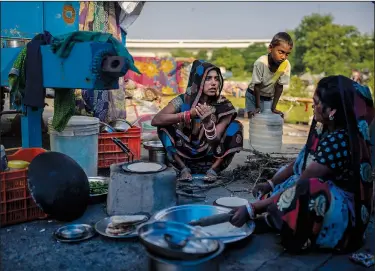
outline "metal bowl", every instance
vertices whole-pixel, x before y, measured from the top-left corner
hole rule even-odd
[[[100,132],[103,133],[103,132],[112,133],[116,131],[113,127],[103,122],[100,122]]]
[[[97,194],[90,194],[90,204],[94,204],[103,202],[106,200],[108,192],[107,193]],[[101,183],[109,185],[109,178],[107,177],[101,177],[97,176],[99,177],[90,177],[88,178],[89,184],[92,182],[101,182]]]
[[[192,204],[193,205],[185,205],[175,206],[161,211],[157,213],[153,216],[153,219],[159,221],[173,221],[187,224],[188,223],[194,220],[197,220],[201,218],[217,214],[227,213],[231,211],[231,209],[217,206]],[[248,237],[253,233],[255,226],[254,222],[250,221],[240,228],[235,227],[228,222],[201,228],[213,236],[223,236],[238,235],[243,233],[247,234],[243,237],[236,237],[220,238],[221,241],[226,244],[235,242],[239,241]]]
[[[114,121],[109,124],[117,131],[121,132],[125,132],[133,126],[127,121],[123,119],[118,119]]]

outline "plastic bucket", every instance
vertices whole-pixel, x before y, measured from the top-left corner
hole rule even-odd
[[[100,126],[98,118],[82,116],[72,116],[64,130],[60,132],[54,130],[52,126],[52,117],[48,119],[48,128],[50,136],[50,143],[51,151],[54,151],[66,154],[76,161],[83,169],[88,177],[93,177],[97,176],[98,168],[98,142],[99,128]]]

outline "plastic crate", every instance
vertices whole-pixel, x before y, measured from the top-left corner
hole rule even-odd
[[[8,225],[14,224],[46,218],[47,216],[36,204],[30,194],[28,188],[27,175],[28,169],[21,169],[19,170],[6,171],[0,173],[0,227]],[[31,162],[35,157],[41,153],[46,152],[46,150],[39,148],[29,148],[25,149],[21,149],[11,155],[8,155],[8,160],[21,160]]]
[[[125,132],[105,133],[99,133],[98,152],[98,168],[109,168],[111,164],[115,164],[119,163],[130,162],[131,156],[129,156],[120,149],[110,138],[118,138],[122,142],[132,151],[134,155],[133,160],[139,160],[141,155],[141,129],[138,127],[132,127]]]

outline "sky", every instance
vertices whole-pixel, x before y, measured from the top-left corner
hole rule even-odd
[[[128,39],[270,39],[278,32],[296,28],[304,17],[313,13],[330,14],[334,16],[334,23],[355,26],[363,33],[370,33],[374,31],[374,11],[375,5],[371,2],[247,2],[146,2],[141,14],[128,30]]]

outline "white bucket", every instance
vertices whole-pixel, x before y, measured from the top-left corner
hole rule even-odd
[[[98,148],[99,120],[98,118],[82,116],[72,116],[64,130],[60,132],[55,131],[52,126],[52,117],[48,119],[48,128],[50,136],[50,146],[52,151],[63,153],[69,156],[79,164],[83,169],[88,177],[93,177],[97,176],[98,166]]]

